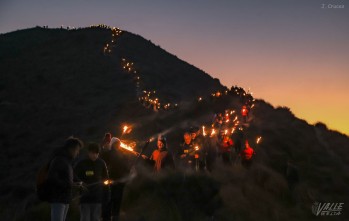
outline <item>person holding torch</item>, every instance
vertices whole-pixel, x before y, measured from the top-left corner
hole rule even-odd
[[[129,161],[126,157],[121,151],[121,146],[120,148],[121,142],[119,138],[113,137],[110,142],[110,144],[104,147],[101,152],[101,157],[106,163],[107,167],[109,171],[109,176],[112,181],[110,185],[110,201],[107,197],[103,200],[102,209],[102,213],[103,221],[115,221],[119,219],[119,215],[120,211],[124,188],[126,183],[121,181],[121,179],[128,176],[130,170]]]
[[[226,165],[230,165],[231,163],[231,150],[233,146],[233,141],[228,135],[226,130],[221,130],[220,133],[220,135],[217,142],[217,146],[219,150],[219,152],[222,158],[223,163]]]
[[[80,201],[80,212],[81,217],[80,221],[99,221],[101,217],[103,196],[105,196],[105,194],[109,194],[109,187],[104,185],[103,181],[109,179],[108,172],[105,162],[99,158],[100,146],[96,143],[90,143],[87,148],[88,150],[88,157],[78,162],[74,169],[76,175],[85,185],[86,183],[87,192],[83,192]]]
[[[160,136],[157,141],[157,149],[153,151],[153,152],[149,159],[147,156],[143,155],[142,154],[143,159],[144,159],[154,166],[154,171],[157,172],[158,172],[165,168],[175,168],[172,154],[167,150],[167,145],[166,138],[162,136]]]

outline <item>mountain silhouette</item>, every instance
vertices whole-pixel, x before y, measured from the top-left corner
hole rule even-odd
[[[56,148],[68,137],[73,135],[87,142],[91,141],[100,142],[105,132],[109,131],[116,136],[122,136],[121,126],[125,124],[131,125],[134,130],[123,139],[136,141],[138,150],[144,140],[161,134],[167,136],[170,150],[174,152],[182,140],[183,132],[187,127],[204,125],[209,128],[214,114],[229,109],[239,113],[247,95],[254,101],[244,134],[256,151],[254,166],[248,171],[238,164],[228,168],[218,163],[213,173],[184,175],[177,172],[155,176],[146,172],[129,184],[124,197],[122,220],[317,220],[311,209],[315,202],[345,203],[341,216],[330,217],[334,220],[342,220],[349,217],[346,207],[349,193],[349,139],[346,135],[330,130],[322,123],[311,125],[295,116],[288,107],[274,107],[263,100],[255,99],[240,87],[226,87],[206,73],[169,53],[139,35],[106,26],[99,25],[71,30],[36,27],[0,35],[0,141],[2,153],[0,157],[0,216],[6,220],[47,220],[49,216],[48,206],[35,198],[35,177],[38,170],[48,159]],[[289,188],[288,171],[292,167],[300,174],[295,188]],[[75,203],[68,215],[74,220],[78,218],[78,210]],[[257,137],[263,138],[260,143],[255,142]]]

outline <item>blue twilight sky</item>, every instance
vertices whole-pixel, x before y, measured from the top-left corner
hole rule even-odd
[[[80,27],[101,23],[113,26],[139,34],[172,53],[205,71],[214,77],[219,78],[224,85],[229,86],[237,84],[246,88],[250,87],[256,97],[265,99],[275,105],[289,106],[298,117],[306,119],[310,124],[321,120],[331,127],[349,135],[349,85],[349,0],[201,0],[57,0],[0,0],[0,33],[31,27],[47,25],[51,27],[70,26]]]

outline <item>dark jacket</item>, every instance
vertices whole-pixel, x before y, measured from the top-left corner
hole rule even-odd
[[[67,153],[63,152],[59,152],[51,161],[49,167],[48,174],[48,178],[47,180],[50,191],[50,195],[49,200],[50,203],[61,203],[68,204],[72,201],[72,196],[73,176],[74,178],[72,164],[73,158],[69,157]]]
[[[193,142],[189,143],[191,144],[186,144],[184,141],[180,146],[180,147],[177,152],[177,157],[182,160],[186,161],[191,160],[193,160],[195,155],[195,148]],[[184,153],[186,156],[186,157],[182,159],[180,158]]]
[[[109,150],[105,149],[101,151],[100,158],[104,160],[107,166],[109,174],[110,179],[117,181],[124,177],[128,175],[130,170],[129,162],[129,158],[125,157],[123,153],[112,148],[113,149]]]
[[[87,192],[82,192],[82,196],[79,203],[102,203],[104,195],[108,192],[108,186],[103,184],[104,181],[109,179],[107,168],[105,162],[99,158],[95,161],[93,161],[88,158],[78,162],[74,169],[77,177],[83,182],[87,185]]]

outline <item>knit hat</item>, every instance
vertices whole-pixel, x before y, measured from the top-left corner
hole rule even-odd
[[[118,142],[119,144],[121,142],[119,138],[115,137],[112,137],[110,141],[110,142],[109,146],[112,147],[113,147],[114,144]]]

